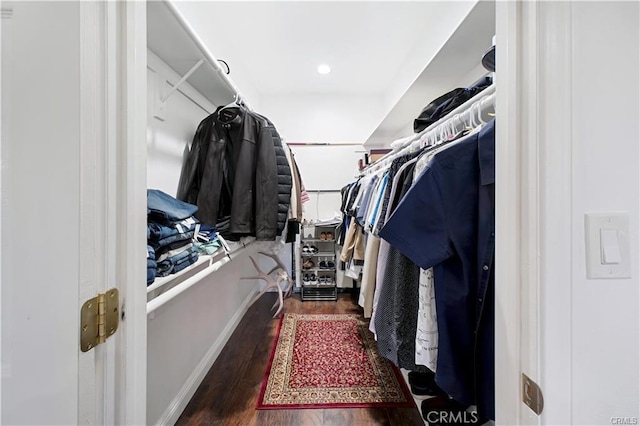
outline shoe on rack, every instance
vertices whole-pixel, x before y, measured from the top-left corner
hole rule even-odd
[[[325,239],[329,241],[333,240],[334,238],[334,237],[333,233],[329,232],[328,231],[325,235]]]
[[[327,262],[325,261],[321,261],[319,264],[319,268],[324,269],[328,268],[327,267]]]
[[[301,250],[303,254],[311,254],[310,247],[308,245],[304,245]]]
[[[318,247],[314,245],[313,245],[309,247],[309,253],[314,254],[318,253],[319,251]]]
[[[310,284],[313,285],[318,285],[318,280],[315,274],[311,274],[310,279]]]
[[[326,240],[327,238],[327,234],[325,232],[321,232],[320,236],[320,240]]]
[[[311,258],[309,258],[304,261],[303,266],[304,269],[310,269],[315,267],[315,264]]]
[[[331,261],[328,261],[327,263],[327,267],[328,269],[332,269],[335,268],[335,263]]]
[[[309,285],[310,283],[310,276],[308,274],[304,274],[303,279],[303,285]]]

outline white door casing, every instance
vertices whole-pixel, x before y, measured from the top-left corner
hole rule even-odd
[[[540,315],[541,291],[550,274],[561,276],[568,272],[566,256],[570,256],[570,250],[562,250],[562,255],[550,258],[544,256],[549,245],[570,244],[570,208],[567,204],[567,179],[568,144],[553,138],[567,138],[567,103],[570,98],[569,86],[558,87],[571,71],[566,56],[566,38],[567,2],[497,2],[496,7],[497,83],[496,212],[496,423],[507,425],[538,425],[544,417],[539,417],[522,402],[522,372],[541,387],[544,395],[546,387],[541,380],[540,336],[542,319]],[[546,399],[542,415],[560,401]],[[559,325],[553,337],[562,338],[563,325]],[[558,377],[566,377],[567,370]]]
[[[146,282],[145,262],[140,261],[146,254],[146,184],[147,76],[146,2],[119,2],[116,15],[118,25],[114,30],[119,37],[117,55],[120,79],[118,86],[118,116],[117,150],[118,166],[115,170],[117,177],[117,210],[115,214],[117,231],[119,236],[117,243],[117,272],[116,279],[120,286],[125,318],[123,322],[125,326],[118,335],[119,349],[116,365],[117,374],[116,387],[116,424],[146,425],[147,371],[147,322],[146,305],[147,301],[146,286],[140,284]]]
[[[8,65],[10,62],[10,58],[0,54],[0,260],[2,258],[2,212],[4,204],[4,198],[2,190],[2,178],[1,167],[3,158],[2,153],[2,141],[7,138],[10,133],[8,124],[9,118],[8,102],[10,98],[9,91],[11,87],[4,87],[2,82],[11,80],[9,74],[10,68]],[[10,46],[10,33],[11,29],[10,20],[12,16],[12,9],[3,5],[0,3],[0,43],[0,53],[3,51],[5,46]],[[2,322],[5,314],[3,310],[0,319],[0,380],[9,375],[8,367],[10,364],[11,357],[6,348],[3,352],[2,341]],[[3,297],[2,278],[2,262],[0,261],[0,308],[1,310]],[[0,422],[2,418],[2,405],[0,402]],[[0,384],[0,401],[2,401],[2,387]]]
[[[115,285],[114,263],[115,227],[109,219],[110,206],[114,206],[113,189],[115,180],[110,168],[115,166],[111,151],[113,131],[109,126],[114,105],[109,102],[109,82],[116,77],[108,66],[108,47],[111,41],[107,36],[107,8],[112,7],[108,3],[90,2],[80,2],[80,53],[81,59],[80,88],[80,132],[81,136],[80,153],[81,180],[80,185],[80,257],[79,306],[89,299]],[[81,352],[79,356],[78,394],[79,424],[113,424],[114,401],[115,343],[113,338],[88,352]]]

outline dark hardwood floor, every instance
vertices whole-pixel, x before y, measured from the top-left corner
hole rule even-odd
[[[328,425],[340,426],[345,425],[425,425],[417,408],[372,408],[326,409],[255,410],[261,386],[276,333],[279,319],[272,319],[269,309],[275,301],[276,294],[268,293],[252,306],[245,315],[179,419],[177,425],[273,425],[277,426]],[[362,313],[350,294],[340,294],[338,302],[301,302],[298,294],[294,295],[285,302],[284,312],[295,313]]]

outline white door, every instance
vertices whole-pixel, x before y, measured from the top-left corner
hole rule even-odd
[[[140,6],[103,2],[2,2],[2,69],[0,89],[2,97],[1,190],[0,234],[2,262],[0,272],[2,386],[0,396],[0,423],[5,424],[144,424],[145,386],[144,346],[132,342],[146,341],[144,310],[135,283],[144,281],[143,260],[131,252],[144,250],[144,236],[126,234],[134,215],[139,223],[144,221],[144,184],[134,173],[130,180],[124,176],[130,167],[132,150],[127,147],[134,132],[125,110],[131,103],[133,88],[122,83],[130,76],[121,71],[135,59],[123,25],[139,15]],[[118,331],[103,344],[84,352],[80,346],[80,308],[86,300],[113,287],[120,288],[120,308],[130,308]]]

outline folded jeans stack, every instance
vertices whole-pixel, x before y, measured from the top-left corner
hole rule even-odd
[[[155,251],[151,246],[147,245],[147,285],[151,284],[155,281],[157,268],[157,264],[155,258]]]
[[[148,243],[154,251],[156,264],[156,276],[163,277],[181,271],[198,260],[198,250],[194,244],[194,238],[198,233],[200,225],[197,219],[193,216],[197,210],[197,206],[180,201],[159,190],[147,190],[148,219]]]
[[[199,255],[197,247],[191,243],[186,246],[166,252],[157,259],[157,276],[165,276],[179,272],[197,261]]]

